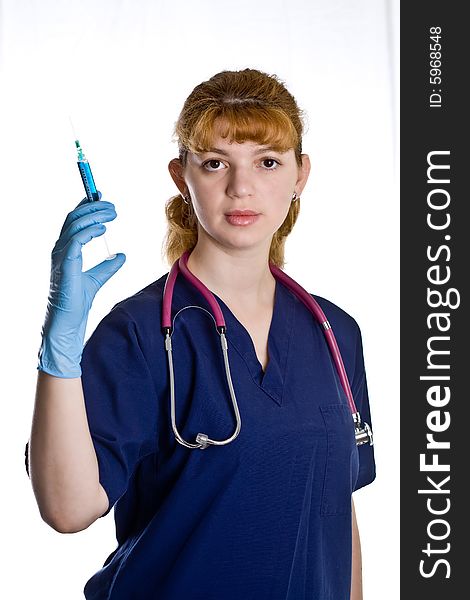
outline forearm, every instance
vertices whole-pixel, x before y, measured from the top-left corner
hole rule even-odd
[[[362,583],[362,561],[360,539],[355,510],[354,503],[352,500],[352,567],[351,590],[351,594],[350,596],[351,600],[363,600]]]
[[[38,377],[36,396],[29,447],[29,468],[32,485],[42,518],[55,529],[62,532],[78,531],[87,527],[107,509],[107,499],[99,483],[98,464],[88,425],[82,386],[80,378],[68,379],[54,377],[40,371]]]

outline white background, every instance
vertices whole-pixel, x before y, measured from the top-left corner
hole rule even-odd
[[[137,291],[169,270],[160,255],[165,227],[164,202],[177,191],[166,169],[170,159],[178,154],[171,132],[185,98],[197,84],[221,70],[251,67],[280,76],[309,117],[303,145],[312,162],[312,174],[302,196],[300,217],[287,243],[285,270],[309,291],[330,299],[355,317],[362,331],[376,444],[377,480],[354,495],[362,541],[365,600],[395,600],[399,595],[399,459],[397,425],[399,414],[399,205],[395,189],[397,133],[398,2],[391,0],[304,0],[171,2],[167,0],[3,0],[0,4],[0,123],[2,306],[3,325],[0,364],[2,374],[1,499],[3,563],[2,596],[11,599],[79,600],[85,583],[115,547],[113,513],[74,535],[59,534],[42,522],[24,466],[24,446],[29,437],[34,399],[37,353],[48,293],[50,253],[66,214],[84,197],[68,119],[70,114],[104,198],[116,203],[119,218],[107,227],[110,250],[126,252],[126,265],[97,295],[89,321],[88,334],[117,301]],[[89,264],[106,256],[100,239],[84,255]]]

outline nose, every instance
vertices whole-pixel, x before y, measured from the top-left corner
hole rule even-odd
[[[232,166],[229,175],[227,183],[227,195],[232,198],[240,198],[252,196],[254,192],[254,187],[253,174],[249,166],[242,166],[240,165],[236,167]]]

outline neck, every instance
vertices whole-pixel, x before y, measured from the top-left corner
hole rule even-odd
[[[197,277],[213,292],[219,296],[227,304],[236,302],[240,307],[249,308],[272,302],[276,282],[269,268],[269,250],[252,249],[241,252],[232,252],[218,246],[205,244],[200,238],[188,259],[188,268]]]

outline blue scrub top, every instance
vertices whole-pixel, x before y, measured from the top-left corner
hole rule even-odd
[[[102,568],[84,585],[87,600],[313,600],[350,600],[351,559],[351,493],[375,479],[373,447],[355,445],[351,414],[322,330],[306,307],[281,282],[276,281],[274,310],[268,338],[269,362],[264,373],[249,333],[217,295],[226,323],[231,374],[243,424],[239,436],[228,446],[188,449],[176,442],[171,427],[168,365],[161,325],[161,309],[165,275],[138,293],[116,305],[99,325],[85,346],[82,362],[82,377],[89,425],[98,461],[101,484],[109,497],[109,512],[113,506],[118,546],[107,558]],[[235,419],[226,379],[219,335],[205,299],[181,274],[175,285],[172,314],[174,321],[173,347],[177,425],[182,436],[192,443],[199,431],[214,439],[225,439],[234,432]],[[364,420],[371,424],[360,331],[353,318],[327,300],[315,296],[330,322],[337,338],[358,410]]]

